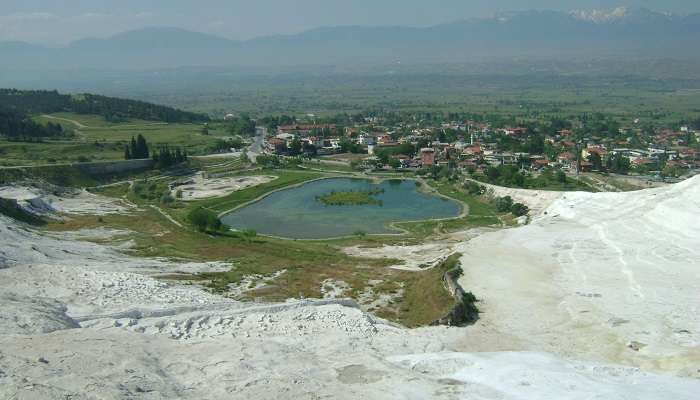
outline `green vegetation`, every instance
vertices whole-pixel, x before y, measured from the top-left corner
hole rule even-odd
[[[157,172],[153,171],[132,171],[121,173],[115,173],[107,172],[99,174],[89,171],[78,164],[76,165],[58,165],[16,168],[0,168],[0,184],[6,184],[23,180],[32,179],[30,180],[39,179],[59,186],[70,187],[91,187],[105,184],[117,181],[123,179],[138,177],[147,177]]]
[[[125,160],[134,159],[144,159],[149,158],[149,148],[147,143],[144,137],[140,133],[135,139],[132,135],[131,141],[129,145],[125,146]]]
[[[239,206],[259,198],[270,192],[323,177],[324,175],[314,172],[299,170],[264,170],[256,171],[256,175],[275,175],[277,179],[252,187],[232,193],[224,197],[193,202],[190,204],[204,207],[213,211],[219,213],[231,210]]]
[[[584,191],[593,191],[594,189],[584,182],[579,180],[567,177],[565,173],[549,168],[545,168],[540,174],[534,174],[522,172],[517,166],[509,165],[494,166],[487,167],[485,174],[477,173],[471,175],[477,180],[501,186],[532,189],[548,190],[571,191],[575,190]]]
[[[514,203],[510,196],[506,196],[502,197],[498,197],[494,199],[494,203],[496,207],[497,211],[506,213],[509,212],[518,217],[526,215],[529,211],[529,208],[525,205],[521,203]]]
[[[192,202],[182,202],[176,198],[164,203],[161,198],[168,193],[170,183],[179,178],[139,180],[132,184],[114,185],[94,190],[100,194],[120,198],[124,196],[141,207],[129,214],[104,216],[99,219],[89,216],[77,216],[65,221],[51,221],[47,229],[60,231],[101,226],[128,229],[135,246],[129,251],[138,256],[172,258],[203,261],[225,260],[231,263],[232,268],[229,272],[201,274],[177,279],[191,279],[217,292],[227,293],[230,285],[240,284],[243,279],[254,275],[269,277],[265,286],[244,293],[241,300],[254,299],[269,301],[282,301],[292,297],[318,298],[322,296],[321,287],[326,279],[341,280],[349,284],[349,290],[343,295],[355,298],[372,286],[372,298],[388,294],[394,299],[373,310],[380,315],[411,326],[428,324],[440,317],[454,305],[454,300],[443,287],[442,276],[448,266],[417,272],[400,271],[384,268],[398,261],[385,259],[367,259],[348,256],[339,248],[355,244],[376,245],[396,242],[399,238],[364,235],[330,241],[303,241],[285,240],[259,236],[253,231],[229,231],[220,229],[217,214],[276,190],[325,176],[316,172],[280,169],[255,171],[256,174],[273,174],[279,177],[275,180],[236,192],[226,197]],[[150,205],[159,206],[161,211],[186,224],[184,228],[177,226]],[[414,290],[430,294],[430,299],[419,304],[419,297]],[[452,183],[439,184],[442,189],[455,188]],[[412,233],[400,239],[409,241],[417,237]],[[494,209],[485,202],[482,212]],[[449,229],[466,226],[463,220]],[[472,199],[475,203],[482,204],[480,199]]]
[[[316,200],[327,206],[360,205],[382,205],[382,201],[373,197],[384,192],[384,190],[382,189],[377,188],[364,191],[332,191],[329,193],[321,196],[317,196]]]
[[[123,160],[125,156],[125,147],[129,145],[132,138],[140,134],[147,139],[150,150],[167,146],[172,149],[180,148],[190,155],[209,154],[215,143],[227,134],[221,127],[211,127],[208,135],[201,134],[201,125],[182,123],[167,123],[138,120],[116,123],[107,121],[99,116],[60,113],[47,116],[34,117],[34,121],[43,127],[60,122],[70,136],[32,139],[32,141],[20,141],[0,138],[0,166],[39,165]]]
[[[219,232],[222,228],[222,224],[220,220],[215,213],[201,207],[199,207],[189,212],[187,217],[188,221],[200,232]]]
[[[251,120],[248,115],[242,115],[244,116],[228,119],[224,123],[227,132],[231,135],[235,135],[245,137],[249,137],[254,135],[256,131],[255,126],[256,128],[255,121]]]
[[[210,112],[221,112],[226,109],[236,109],[256,117],[274,114],[302,115],[311,110],[322,116],[371,110],[419,111],[424,113],[461,112],[530,120],[550,116],[562,118],[572,115],[601,112],[611,115],[620,123],[630,122],[639,117],[640,123],[667,124],[684,119],[695,120],[700,109],[700,91],[695,90],[699,77],[697,63],[683,63],[676,60],[647,63],[621,62],[616,60],[593,63],[565,63],[548,70],[540,64],[506,63],[485,66],[469,65],[446,65],[402,66],[389,76],[381,67],[348,67],[334,74],[312,73],[266,79],[236,80],[236,90],[222,95],[219,84],[204,92],[200,87],[196,97],[186,90],[161,96],[161,100],[188,109]],[[293,117],[288,118],[283,124],[289,124]]]
[[[411,238],[417,239],[416,242],[420,242],[426,238],[436,234],[449,233],[478,227],[497,226],[503,226],[503,213],[499,213],[494,205],[485,194],[485,192],[478,194],[472,194],[460,188],[455,184],[446,180],[432,182],[430,186],[422,190],[435,191],[439,194],[456,200],[464,204],[468,209],[468,214],[462,217],[443,220],[432,220],[402,223],[395,224],[408,232],[408,238],[401,238],[402,242],[411,242]]]
[[[0,89],[0,103],[7,107],[26,113],[41,114],[45,113],[72,112],[79,114],[96,115],[102,116],[105,120],[115,122],[122,122],[132,119],[138,119],[176,123],[209,121],[206,115],[182,111],[169,107],[157,105],[140,101],[121,99],[91,94],[71,95],[63,95],[55,91],[26,91],[11,89]]]
[[[151,203],[155,205],[160,204],[170,204],[174,202],[174,200],[170,194],[169,188],[166,182],[153,180],[144,179],[133,182],[127,196],[129,200],[137,204],[144,205]]]
[[[35,122],[25,114],[12,110],[0,108],[0,136],[4,136],[11,140],[20,141],[26,141],[39,140],[43,138],[54,138],[66,136],[68,134],[61,125],[51,122],[44,125]]]
[[[155,168],[161,169],[170,167],[174,165],[180,164],[185,162],[188,160],[188,156],[186,150],[184,151],[179,148],[171,149],[166,145],[153,152],[152,159],[153,159]]]
[[[415,327],[428,325],[447,314],[455,304],[455,299],[446,289],[443,283],[445,273],[459,267],[461,254],[452,255],[442,263],[426,271],[410,273],[403,276],[403,294],[393,307],[377,312],[379,316],[393,320],[409,327]]]

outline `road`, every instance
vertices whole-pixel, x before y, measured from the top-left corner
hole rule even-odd
[[[256,134],[254,138],[253,142],[248,148],[247,153],[249,158],[251,162],[255,162],[257,156],[264,152],[264,141],[267,134],[267,128],[263,127],[256,127]]]

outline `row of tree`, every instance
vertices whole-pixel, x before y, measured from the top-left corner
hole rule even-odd
[[[7,89],[0,89],[0,103],[7,108],[26,114],[36,114],[62,112],[71,112],[82,114],[100,115],[111,121],[117,121],[129,119],[139,119],[175,123],[208,121],[209,117],[203,114],[188,112],[173,108],[140,101],[89,94],[75,95],[60,94],[56,91],[42,91]]]
[[[173,149],[166,145],[160,147],[157,151],[153,151],[151,156],[151,151],[145,138],[140,133],[136,138],[132,137],[130,143],[125,146],[125,160],[136,159],[144,159],[151,158],[154,160],[156,168],[166,168],[170,166],[182,163],[188,160],[188,156],[187,151],[178,147]]]
[[[162,147],[156,152],[154,152],[152,157],[155,162],[155,167],[160,169],[161,168],[165,168],[182,163],[187,161],[188,157],[186,150],[181,150],[180,148],[170,149],[167,145]]]
[[[135,159],[145,159],[149,158],[149,147],[144,137],[140,134],[135,138],[132,136],[130,143],[125,148],[125,156],[124,156],[126,160]]]
[[[631,168],[631,162],[629,158],[619,153],[612,154],[605,160],[602,159],[600,155],[596,153],[591,153],[586,160],[592,164],[592,169],[598,171],[604,171],[622,174],[627,174]]]

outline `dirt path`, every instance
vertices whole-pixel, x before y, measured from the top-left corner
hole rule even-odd
[[[42,117],[50,119],[68,122],[74,125],[80,129],[90,128],[89,127],[75,120],[60,117],[44,114]]]

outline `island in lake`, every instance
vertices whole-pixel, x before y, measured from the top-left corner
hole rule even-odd
[[[332,191],[324,195],[316,196],[316,200],[327,206],[367,205],[377,205],[381,206],[383,202],[375,197],[385,192],[383,188],[373,188],[368,190],[358,190],[336,191]]]
[[[412,180],[388,180],[378,183],[364,179],[342,178],[331,178],[311,182],[272,193],[260,200],[237,209],[222,217],[222,222],[229,227],[239,230],[251,229],[261,234],[294,239],[324,239],[352,235],[356,232],[363,232],[369,234],[391,234],[402,233],[400,229],[392,226],[393,223],[458,217],[462,211],[461,205],[453,200],[435,196],[418,190],[417,182]],[[325,201],[332,203],[341,203],[342,205],[327,206],[320,199],[330,195]],[[370,200],[381,202],[382,207],[366,202]]]

